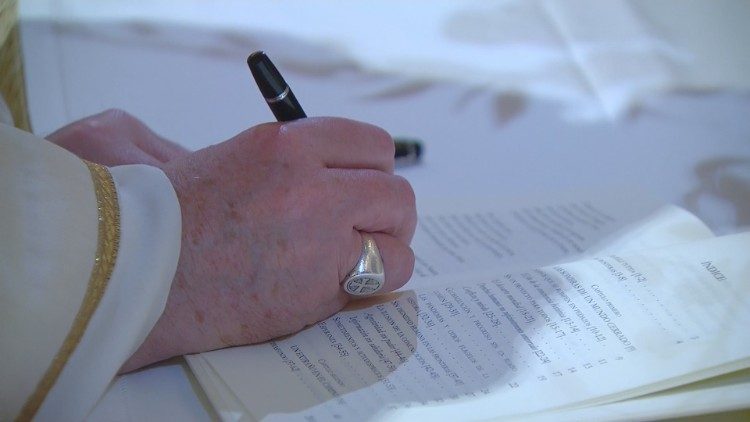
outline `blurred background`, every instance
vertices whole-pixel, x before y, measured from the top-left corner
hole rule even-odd
[[[422,138],[427,152],[421,164],[398,169],[413,184],[419,198],[457,195],[511,198],[587,188],[613,190],[638,187],[666,201],[689,208],[720,234],[750,225],[750,49],[745,45],[750,38],[750,3],[743,1],[583,1],[536,0],[532,1],[308,1],[27,0],[19,2],[21,41],[31,125],[42,136],[73,120],[114,107],[128,111],[165,136],[194,150],[227,139],[245,128],[272,119],[247,70],[245,57],[261,48],[275,61],[309,115],[345,116],[381,125],[393,134]]]
[[[420,205],[433,198],[493,198],[509,204],[526,197],[564,196],[566,192],[643,192],[692,211],[719,235],[750,228],[750,24],[750,1],[589,0],[466,0],[257,1],[223,0],[19,0],[16,18],[13,0],[0,3],[0,32],[7,48],[21,50],[20,61],[3,64],[3,94],[14,97],[16,122],[43,136],[72,121],[114,107],[133,114],[162,135],[194,150],[222,141],[251,126],[273,120],[244,63],[249,52],[262,49],[274,60],[309,115],[346,117],[378,124],[394,135],[421,138],[426,151],[420,163],[396,169],[413,184]],[[210,411],[188,373],[178,362],[122,377],[104,401],[100,420],[112,420],[112,415],[202,421]]]

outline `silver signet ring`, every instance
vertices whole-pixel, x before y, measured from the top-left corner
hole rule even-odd
[[[362,252],[358,261],[352,270],[347,275],[342,284],[344,289],[348,294],[356,296],[366,296],[371,295],[380,290],[384,283],[384,266],[377,246],[374,239],[370,234],[362,233]]]

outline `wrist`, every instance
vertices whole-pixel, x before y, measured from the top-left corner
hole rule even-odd
[[[152,329],[144,341],[138,348],[122,366],[119,373],[129,372],[140,368],[181,354],[177,348],[178,344],[173,341],[175,336],[171,335],[173,324],[170,314],[165,310]]]

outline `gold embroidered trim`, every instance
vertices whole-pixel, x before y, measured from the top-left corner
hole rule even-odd
[[[120,233],[120,221],[119,206],[114,182],[110,173],[106,167],[90,162],[84,161],[90,170],[94,186],[98,212],[98,234],[97,247],[93,266],[86,291],[81,304],[66,338],[36,388],[34,393],[29,397],[18,415],[17,420],[24,421],[32,419],[58,378],[68,360],[79,343],[103,295],[113,270],[119,247]]]
[[[19,128],[30,132],[30,126],[25,88],[23,65],[23,58],[21,54],[17,1],[13,0],[0,0],[0,76],[0,94],[4,99],[11,113],[15,126]]]

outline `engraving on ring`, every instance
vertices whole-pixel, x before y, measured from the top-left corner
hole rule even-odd
[[[365,276],[359,276],[361,277],[350,278],[345,284],[345,289],[349,294],[356,295],[367,295],[372,294],[379,290],[382,285],[381,280]]]

